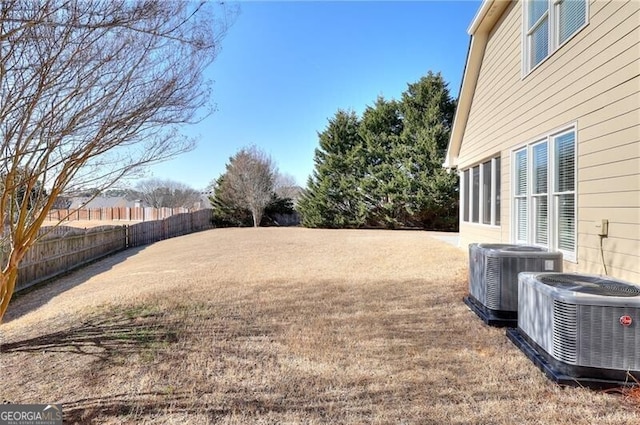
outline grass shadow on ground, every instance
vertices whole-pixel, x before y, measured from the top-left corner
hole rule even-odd
[[[318,406],[308,406],[282,405],[275,405],[270,399],[248,398],[246,393],[239,393],[227,398],[222,405],[206,402],[207,394],[199,396],[190,392],[150,392],[135,394],[121,394],[112,396],[81,399],[63,404],[64,423],[89,423],[111,419],[120,419],[124,420],[150,418],[166,415],[179,416],[185,418],[202,417],[209,423],[214,423],[225,418],[229,418],[240,414],[246,418],[251,417],[257,418],[264,414],[283,414],[287,412],[298,412],[317,413]]]
[[[155,311],[132,309],[110,315],[102,315],[85,321],[80,325],[64,330],[26,339],[0,344],[0,353],[4,354],[15,353],[37,353],[41,352],[77,354],[90,356],[101,362],[112,362],[121,357],[156,349],[159,346],[177,342],[177,332],[172,325],[163,321],[160,313]]]
[[[130,248],[100,259],[83,267],[76,269],[61,277],[57,277],[53,279],[41,283],[14,294],[7,311],[1,322],[6,323],[15,320],[32,311],[37,309],[45,304],[55,297],[86,282],[94,276],[104,273],[108,271],[118,264],[137,254],[146,248],[146,246]]]
[[[336,404],[335,400],[306,400],[284,399],[275,402],[266,395],[256,394],[248,394],[242,390],[235,393],[226,393],[222,403],[213,403],[208,400],[212,393],[195,394],[191,392],[157,392],[139,393],[134,395],[125,393],[111,396],[80,399],[63,404],[64,423],[91,423],[95,421],[121,420],[126,422],[170,416],[203,420],[207,423],[215,423],[235,417],[240,417],[254,421],[258,420],[262,417],[272,415],[277,416],[296,415],[320,419],[326,416],[335,416]],[[358,402],[346,397],[339,402],[345,410],[349,404]]]
[[[149,416],[162,413],[169,409],[175,412],[190,414],[202,412],[203,407],[191,400],[193,395],[188,393],[147,392],[134,395],[126,393],[103,397],[98,397],[79,399],[63,404],[63,417],[65,423],[90,423],[94,421],[127,416],[134,414],[140,416]]]

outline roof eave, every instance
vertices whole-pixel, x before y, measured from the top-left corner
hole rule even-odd
[[[511,0],[484,0],[473,20],[468,30],[471,37],[471,41],[468,53],[462,82],[460,90],[449,143],[445,160],[443,167],[450,169],[458,167],[458,158],[463,137],[465,131],[478,78],[489,34],[508,5]]]

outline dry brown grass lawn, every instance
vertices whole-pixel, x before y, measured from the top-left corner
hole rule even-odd
[[[0,364],[2,399],[17,403],[62,403],[67,423],[320,424],[640,424],[640,410],[631,397],[578,388],[562,388],[549,381],[505,338],[503,330],[485,326],[460,300],[466,290],[466,253],[417,231],[344,231],[268,228],[264,229],[219,229],[177,238],[117,254],[14,300],[0,330],[3,342]]]

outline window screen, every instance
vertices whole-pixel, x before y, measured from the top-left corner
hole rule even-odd
[[[480,178],[480,171],[479,166],[475,166],[472,170],[472,189],[473,193],[472,206],[472,214],[471,221],[475,223],[479,223],[479,207],[480,203],[479,200]]]
[[[482,164],[482,185],[483,203],[482,222],[485,224],[491,224],[491,207],[493,198],[492,191],[492,172],[491,161],[488,161]]]
[[[558,28],[559,44],[562,44],[576,32],[580,28],[586,23],[586,1],[582,0],[562,0],[557,4],[558,16]]]

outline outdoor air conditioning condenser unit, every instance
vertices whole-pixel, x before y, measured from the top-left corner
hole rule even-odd
[[[518,327],[507,331],[508,336],[548,377],[561,384],[606,387],[637,383],[640,379],[640,287],[613,278],[590,275],[567,273],[522,273],[519,277]]]
[[[464,302],[487,324],[495,326],[516,326],[518,310],[518,273],[525,272],[562,271],[562,254],[558,252],[550,252],[543,247],[522,245],[502,244],[475,243],[469,245],[469,296],[464,298]]]

